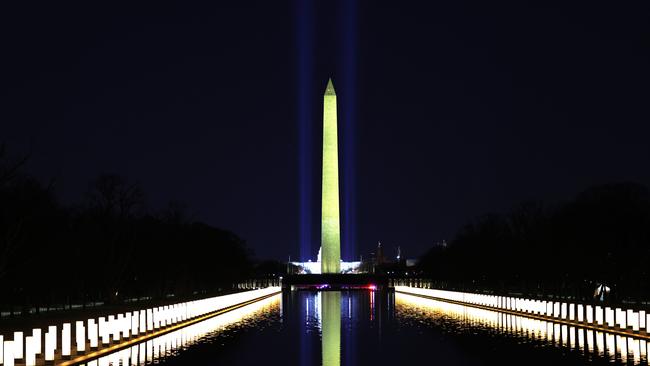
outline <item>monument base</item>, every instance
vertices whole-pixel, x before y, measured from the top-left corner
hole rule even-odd
[[[377,290],[388,289],[388,279],[385,275],[367,274],[299,274],[297,275],[288,275],[282,279],[282,288],[293,290],[353,290],[357,289],[362,290]]]

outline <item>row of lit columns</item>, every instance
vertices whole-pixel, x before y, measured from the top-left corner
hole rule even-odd
[[[600,355],[607,358],[621,360],[625,365],[627,360],[639,365],[642,360],[647,360],[650,344],[649,337],[644,333],[632,334],[628,331],[615,331],[601,327],[591,326],[569,321],[558,321],[537,315],[522,314],[517,311],[494,310],[487,306],[472,305],[449,300],[432,301],[429,296],[409,296],[405,295],[399,297],[402,303],[411,304],[415,306],[422,307],[433,317],[439,317],[441,312],[447,317],[459,319],[465,324],[472,326],[495,328],[505,332],[528,338],[550,342],[556,345],[567,347],[595,355]],[[557,311],[561,312],[561,305]]]
[[[269,287],[276,286],[281,286],[281,281],[282,277],[278,277],[280,278],[247,280],[247,281],[238,283],[233,287],[241,290],[256,289]]]
[[[158,307],[74,322],[75,326],[74,336],[76,355],[82,355],[88,349],[92,351],[151,333],[170,326],[248,301],[279,291],[279,287],[267,287],[269,288],[241,292],[199,300]],[[72,355],[72,323],[64,323],[60,328],[56,326],[49,326],[44,334],[40,328],[33,329],[31,335],[25,336],[24,332],[13,332],[13,340],[6,340],[0,334],[0,364],[4,366],[13,366],[17,363],[24,361],[25,366],[35,366],[38,359],[42,359],[47,363],[54,363],[56,355],[63,359],[70,359]]]
[[[396,291],[473,305],[477,305],[498,310],[505,310],[540,316],[560,320],[595,326],[602,328],[639,333],[650,334],[648,327],[650,323],[650,315],[644,310],[624,309],[619,307],[615,308],[597,305],[573,303],[558,301],[550,301],[512,297],[461,292],[396,285]]]

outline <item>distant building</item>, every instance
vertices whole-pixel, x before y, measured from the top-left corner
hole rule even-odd
[[[293,267],[297,274],[322,274],[322,257],[321,259],[322,251],[322,246],[319,250],[316,261],[298,262],[289,262],[292,267]],[[362,261],[345,262],[340,259],[340,273],[359,273],[366,272],[362,270]]]
[[[413,267],[417,265],[418,263],[418,259],[407,259],[405,262],[406,267]]]
[[[412,274],[418,263],[418,259],[410,259],[405,257],[400,245],[395,248],[395,256],[386,257],[384,253],[386,252],[386,247],[379,242],[376,250],[377,254],[373,259],[372,273],[383,274],[390,276],[400,276]]]
[[[386,262],[386,260],[383,253],[383,249],[381,243],[382,242],[378,242],[377,250],[376,253],[376,257],[375,261],[376,265],[381,265]]]

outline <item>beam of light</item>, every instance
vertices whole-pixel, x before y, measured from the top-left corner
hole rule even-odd
[[[357,130],[357,80],[358,58],[358,7],[357,0],[346,0],[341,3],[340,12],[342,26],[339,38],[339,43],[342,47],[340,53],[341,97],[340,109],[341,113],[342,157],[342,214],[342,258],[349,261],[358,259],[356,212],[357,184],[356,179],[357,169],[356,162]]]
[[[315,91],[313,82],[314,64],[314,7],[313,0],[295,0],[295,34],[297,66],[297,98],[298,150],[299,197],[299,231],[300,261],[305,262],[314,255],[312,246],[313,240],[313,196],[314,190],[313,175],[314,171],[312,166],[314,141],[313,140],[313,109],[312,96]]]

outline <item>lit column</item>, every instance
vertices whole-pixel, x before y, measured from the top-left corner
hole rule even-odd
[[[32,336],[34,340],[34,346],[35,354],[37,355],[42,353],[42,330],[38,328],[36,328],[32,330]]]
[[[139,313],[138,311],[134,311],[131,316],[131,335],[136,337],[139,333]]]
[[[77,353],[82,353],[85,351],[86,335],[85,329],[83,321],[76,321],[75,326],[75,340]]]
[[[123,328],[122,326],[123,332],[123,338],[126,339],[130,338],[130,336],[132,325],[132,313],[128,311],[125,315],[123,322]]]
[[[577,307],[577,320],[582,323],[584,320],[584,307],[582,304],[578,304]]]
[[[24,337],[23,332],[14,332],[13,346],[14,348],[14,355],[15,359],[22,359],[24,356],[23,350],[24,344]]]
[[[70,323],[64,323],[62,327],[61,342],[61,355],[64,357],[70,357],[71,353],[71,327]]]
[[[57,326],[48,326],[48,332],[45,333],[45,347],[44,345],[45,351],[45,361],[54,361],[54,354],[56,349],[57,337]]]
[[[152,309],[152,316],[154,329],[156,329],[157,330],[160,326],[159,313],[159,309],[160,309],[159,307],[157,308]]]
[[[628,310],[628,327],[631,327],[634,332],[638,333],[640,328],[639,325],[639,313],[632,310]]]
[[[616,309],[617,313],[616,315],[617,317],[617,321],[621,329],[623,329],[627,328],[627,325],[626,312],[621,309],[622,308],[618,308]]]
[[[119,327],[116,320],[114,315],[110,315],[108,316],[108,320],[109,338],[112,333],[112,341],[119,341]]]
[[[4,353],[3,357],[3,365],[6,366],[14,366],[15,364],[15,359],[14,342],[12,341],[4,341],[3,344]]]
[[[146,319],[147,319],[146,314],[147,311],[145,310],[141,310],[139,314],[139,334],[141,333],[145,333],[147,332]]]
[[[98,324],[99,328],[99,334],[101,338],[102,342],[101,341],[102,345],[108,345],[110,342],[110,332],[108,324],[105,319],[105,317],[100,317],[99,320]]]
[[[25,339],[25,366],[35,366],[36,361],[35,344],[33,336],[27,336]]]
[[[603,319],[603,308],[600,306],[596,306],[595,309],[595,315],[596,323],[601,326],[604,324]]]
[[[88,335],[89,345],[91,349],[94,349],[98,347],[98,333],[97,324],[96,324],[94,319],[89,319],[87,322]]]
[[[614,311],[609,307],[605,307],[605,318],[607,326],[611,328],[615,327],[614,316]]]
[[[646,311],[642,310],[640,311],[639,312],[639,323],[640,329],[641,331],[646,330]]]
[[[152,331],[154,329],[153,316],[153,309],[147,309],[147,314],[146,318],[147,322],[147,326],[146,330],[148,331]]]

